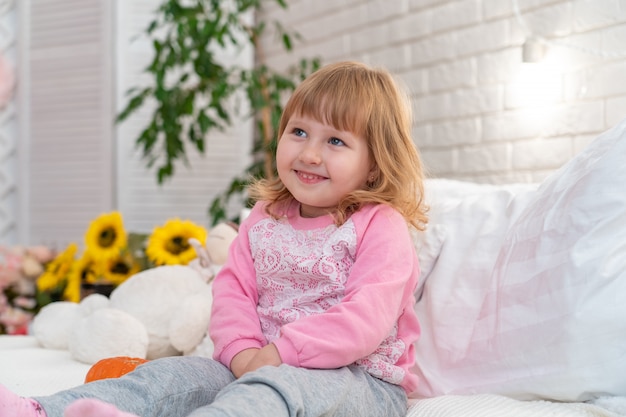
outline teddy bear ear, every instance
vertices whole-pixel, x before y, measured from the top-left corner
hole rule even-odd
[[[202,245],[200,241],[194,238],[190,238],[188,241],[192,246],[196,252],[197,258],[202,268],[210,268],[213,264],[213,262],[206,247]]]
[[[230,223],[220,223],[209,231],[205,245],[204,245],[210,257],[212,263],[219,265],[224,265],[227,259],[229,248],[231,244],[238,234],[238,228],[233,227]]]

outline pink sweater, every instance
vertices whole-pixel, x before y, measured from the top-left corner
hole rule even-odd
[[[414,308],[414,292],[419,274],[418,261],[406,222],[398,212],[385,205],[369,205],[355,213],[340,227],[335,226],[331,217],[300,218],[298,203],[291,204],[282,218],[276,220],[265,214],[262,203],[257,203],[240,227],[238,236],[230,247],[228,261],[213,283],[214,300],[209,331],[215,345],[214,358],[228,367],[236,354],[247,348],[259,348],[274,342],[284,363],[299,367],[329,369],[356,364],[375,377],[401,386],[410,394],[417,386],[417,377],[408,370],[414,363],[414,343],[421,332]]]

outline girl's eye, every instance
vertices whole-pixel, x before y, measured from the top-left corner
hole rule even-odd
[[[303,130],[298,128],[294,128],[293,130],[293,134],[300,137],[306,137],[306,132]]]
[[[328,142],[332,145],[340,146],[344,145],[344,142],[340,139],[335,137],[331,137]]]

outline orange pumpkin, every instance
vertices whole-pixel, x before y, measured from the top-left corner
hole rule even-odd
[[[91,382],[97,380],[109,378],[116,378],[132,371],[138,366],[149,361],[141,358],[136,358],[125,356],[119,356],[117,357],[105,358],[95,363],[89,370],[85,378],[85,383]]]

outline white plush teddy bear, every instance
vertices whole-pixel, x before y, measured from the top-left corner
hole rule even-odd
[[[182,354],[208,356],[212,354],[213,346],[206,334],[210,316],[212,298],[210,282],[226,259],[228,247],[238,232],[231,226],[226,224],[219,224],[209,232],[204,248],[198,241],[191,241],[199,256],[188,266],[163,266],[143,271],[131,277],[112,292],[110,299],[98,294],[89,295],[79,304],[67,302],[57,302],[45,306],[33,320],[32,332],[43,347],[57,349],[68,349],[75,360],[91,364],[108,357],[127,356],[151,359]]]

